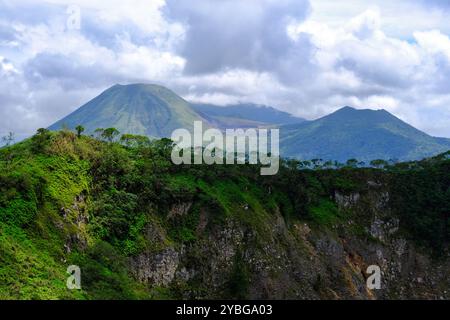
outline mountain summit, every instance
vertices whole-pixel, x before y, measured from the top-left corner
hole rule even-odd
[[[286,156],[305,159],[320,158],[326,160],[335,160],[344,161],[351,158],[355,158],[366,161],[376,159],[391,159],[408,160],[419,159],[447,151],[450,147],[450,139],[432,137],[404,122],[385,110],[371,110],[367,109],[359,110],[346,106],[331,114],[316,120],[299,124],[283,126],[281,130],[281,152]]]
[[[75,128],[79,124],[83,125],[88,133],[92,133],[95,129],[100,128],[114,127],[123,133],[128,133],[146,135],[152,137],[170,137],[172,131],[178,128],[192,128],[194,121],[199,120],[208,123],[205,119],[190,107],[189,103],[167,88],[152,84],[132,84],[130,85],[116,85],[108,89],[66,117],[52,125],[49,129],[58,130],[65,126],[71,129]]]

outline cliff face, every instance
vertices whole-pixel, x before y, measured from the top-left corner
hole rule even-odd
[[[296,162],[284,162],[278,176],[262,177],[255,166],[173,166],[170,161],[170,142],[158,141],[136,147],[124,147],[117,143],[107,143],[66,132],[37,137],[0,152],[0,299],[131,299],[173,298],[331,299],[449,299],[450,279],[449,233],[450,195],[450,161],[445,157],[414,163],[402,164],[385,170],[349,168],[337,170],[298,170]],[[67,290],[67,269],[71,264],[81,268],[82,290]],[[381,271],[381,289],[368,289],[368,266],[378,266]]]
[[[393,217],[389,205],[389,187],[368,181],[368,189],[365,193],[335,194],[334,200],[340,211],[351,211],[358,221],[349,220],[342,224],[337,224],[327,228],[321,228],[307,222],[294,222],[288,226],[279,211],[265,219],[260,233],[232,218],[222,225],[212,225],[210,230],[204,231],[214,213],[214,209],[201,211],[201,220],[196,229],[197,234],[204,234],[204,239],[188,245],[164,247],[165,233],[152,223],[147,228],[148,241],[158,241],[164,248],[155,252],[144,252],[130,259],[130,268],[135,277],[148,285],[174,289],[183,298],[224,298],[240,296],[253,299],[449,299],[450,277],[449,255],[440,259],[434,259],[425,251],[403,237],[399,229],[399,219]],[[381,268],[381,288],[370,290],[366,284],[368,276],[367,269],[371,264]],[[177,211],[181,208],[192,207],[192,202],[173,205],[172,211]],[[180,214],[189,214],[181,209]]]

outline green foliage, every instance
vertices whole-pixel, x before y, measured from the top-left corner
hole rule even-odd
[[[375,159],[377,160],[372,160],[370,163],[371,166],[378,168],[383,168],[388,166],[388,162],[382,159]]]
[[[346,161],[346,165],[353,168],[357,167],[359,162],[358,161],[357,159],[350,159]]]
[[[32,179],[27,173],[22,174],[15,171],[9,174],[5,173],[0,174],[0,221],[17,226],[24,226],[29,224],[35,216],[37,212],[37,198]]]
[[[121,133],[115,128],[107,128],[103,130],[101,134],[101,137],[110,143],[114,141],[114,139]]]
[[[82,278],[82,286],[83,290],[89,293],[89,298],[97,300],[143,299],[147,298],[148,294],[144,286],[137,283],[128,273],[125,259],[116,249],[106,242],[100,241],[94,244],[85,254],[79,254],[73,255],[71,263],[80,266]]]
[[[331,226],[337,222],[339,217],[338,216],[338,210],[334,202],[327,200],[321,200],[318,205],[314,206],[310,208],[310,216],[313,221],[320,225],[325,226]]]
[[[26,300],[37,299],[86,299],[85,292],[67,290],[66,285],[67,276],[66,271],[67,266],[61,264],[60,260],[49,251],[40,246],[40,241],[36,241],[36,238],[27,234],[24,229],[16,226],[6,225],[0,221],[0,300],[9,299],[22,299]]]
[[[341,176],[335,176],[333,180],[333,187],[337,190],[347,193],[353,192],[357,190],[360,190],[360,186],[355,182],[355,180],[350,177],[343,175],[339,175]]]
[[[168,234],[170,238],[180,243],[187,243],[195,241],[197,238],[197,229],[199,222],[200,214],[200,210],[204,209],[204,204],[201,200],[195,203],[194,207],[189,210],[190,211],[180,217],[173,217],[168,223]]]
[[[0,216],[2,221],[15,225],[20,226],[24,226],[30,223],[33,219],[37,213],[37,209],[33,201],[29,201],[22,199],[15,199],[10,201],[8,207],[0,209]]]
[[[106,239],[111,241],[115,239],[124,240],[128,235],[130,230],[130,226],[136,218],[137,198],[135,194],[125,192],[113,189],[106,193],[102,193],[99,198],[94,201],[93,204],[92,214],[95,220],[93,221],[96,226],[97,232],[101,238]]]
[[[392,199],[391,202],[395,211],[401,218],[400,222],[402,228],[410,233],[410,237],[423,245],[431,246],[436,252],[440,252],[450,239],[450,169],[450,161],[446,161],[436,164],[424,164],[424,168],[418,170],[394,171],[392,179],[391,194]]]
[[[248,293],[250,282],[250,273],[241,252],[238,252],[235,256],[233,267],[229,280],[227,284],[229,297],[235,299],[245,299],[248,297]]]
[[[79,125],[75,127],[75,129],[77,133],[77,137],[80,138],[82,133],[86,130],[85,129],[82,125]]]
[[[283,161],[278,176],[259,176],[259,166],[241,165],[228,166],[212,165],[174,166],[170,160],[173,143],[167,139],[148,141],[135,136],[125,136],[120,143],[107,143],[65,131],[51,134],[42,129],[35,137],[10,147],[12,156],[5,162],[6,152],[0,151],[0,298],[39,299],[109,299],[166,298],[182,292],[183,288],[148,288],[138,284],[128,272],[127,260],[143,252],[158,251],[169,245],[177,247],[194,245],[207,239],[208,233],[227,223],[237,223],[244,229],[255,235],[255,245],[264,245],[273,233],[273,215],[281,212],[289,229],[296,222],[310,221],[312,226],[329,229],[339,225],[354,230],[355,235],[363,237],[364,226],[354,215],[355,226],[347,227],[347,217],[352,214],[339,209],[333,201],[336,191],[344,194],[367,192],[368,181],[383,181],[390,187],[390,205],[400,220],[400,226],[411,239],[437,252],[449,244],[450,183],[450,160],[444,157],[401,165],[384,166],[384,170],[350,167],[335,170],[325,169],[319,160],[307,164],[297,161]],[[225,290],[230,298],[247,298],[251,276],[242,253],[237,253]],[[68,264],[79,264],[82,270],[82,292],[68,292],[65,288],[66,270]],[[69,240],[77,237],[85,239],[84,246],[71,245],[71,252],[65,251],[64,244]],[[174,204],[191,203],[189,211],[173,213]],[[154,226],[157,230],[155,238],[149,238],[149,232]],[[307,169],[321,164],[323,170]],[[80,207],[86,210],[83,217],[79,217]]]
[[[44,151],[46,146],[47,146],[51,138],[51,134],[50,131],[44,128],[37,129],[37,133],[31,138],[32,145],[31,143],[31,150],[35,153],[40,153]]]
[[[126,146],[130,148],[142,147],[147,146],[150,144],[150,140],[147,136],[128,134],[123,134],[120,139],[120,142]]]
[[[47,185],[45,195],[55,205],[59,208],[64,206],[68,206],[72,204],[76,196],[88,191],[90,187],[90,179],[88,175],[89,166],[87,162],[83,160],[76,161],[67,158],[50,156],[52,157],[37,158],[32,167],[37,172],[50,172],[46,175]]]

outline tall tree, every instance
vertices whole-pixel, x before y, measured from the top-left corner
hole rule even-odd
[[[82,136],[81,135],[85,130],[85,129],[82,125],[78,125],[75,129],[77,133],[77,136],[78,138]]]
[[[51,138],[51,134],[49,130],[44,128],[39,128],[36,134],[31,138],[32,144],[32,150],[36,153],[42,152],[44,149],[47,143],[50,139]]]
[[[104,129],[101,135],[102,137],[102,138],[111,143],[112,141],[113,143],[114,139],[121,133],[115,128],[106,128],[108,129]]]
[[[120,142],[127,146],[128,147],[141,147],[150,144],[150,140],[147,136],[130,134],[123,134],[120,139]]]
[[[6,136],[2,137],[2,141],[3,141],[6,147],[8,147],[12,144],[14,143],[15,137],[14,133],[13,132],[9,132]]]

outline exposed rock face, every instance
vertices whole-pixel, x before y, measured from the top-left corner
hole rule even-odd
[[[173,218],[177,216],[182,216],[187,214],[192,205],[192,202],[181,202],[177,204],[174,204],[168,214],[168,219]]]
[[[86,198],[85,194],[81,194],[76,196],[73,200],[73,204],[67,208],[63,207],[60,209],[60,213],[63,218],[63,223],[56,226],[61,229],[63,228],[67,228],[71,231],[68,232],[66,241],[64,247],[66,253],[70,253],[74,247],[84,250],[87,246],[86,226],[89,221],[89,216],[87,211]]]
[[[375,217],[371,225],[370,226],[370,235],[379,240],[379,241],[386,242],[389,238],[389,237],[397,232],[399,227],[399,220],[396,218],[392,218],[385,221],[378,217]]]
[[[169,248],[159,253],[154,256],[148,253],[139,255],[137,258],[132,260],[132,269],[136,277],[139,281],[153,284],[157,286],[167,286],[173,280],[179,264],[179,253],[171,248]]]
[[[352,222],[330,231],[305,222],[288,225],[278,211],[261,223],[261,230],[253,229],[241,222],[231,218],[222,224],[211,224],[209,216],[215,213],[204,210],[200,213],[199,225],[196,229],[198,239],[190,244],[178,246],[165,246],[165,236],[153,225],[149,225],[148,240],[159,244],[160,249],[141,254],[131,260],[131,269],[136,278],[152,287],[185,288],[179,292],[182,298],[230,298],[229,284],[236,270],[236,265],[240,265],[249,281],[244,296],[253,299],[404,299],[410,298],[450,299],[450,256],[435,262],[426,252],[422,252],[412,243],[403,238],[399,231],[399,221],[389,212],[389,194],[380,183],[372,183],[364,193],[343,194],[335,192],[336,205],[342,210],[353,210],[365,229],[362,235],[351,231]],[[371,264],[381,268],[381,290],[369,289],[366,284],[368,278],[367,269]],[[189,213],[192,203],[182,203],[174,206],[169,214],[171,220]]]
[[[360,197],[360,194],[355,192],[348,195],[342,194],[340,192],[336,191],[335,194],[335,200],[338,205],[343,208],[348,208],[355,205],[359,201]]]

